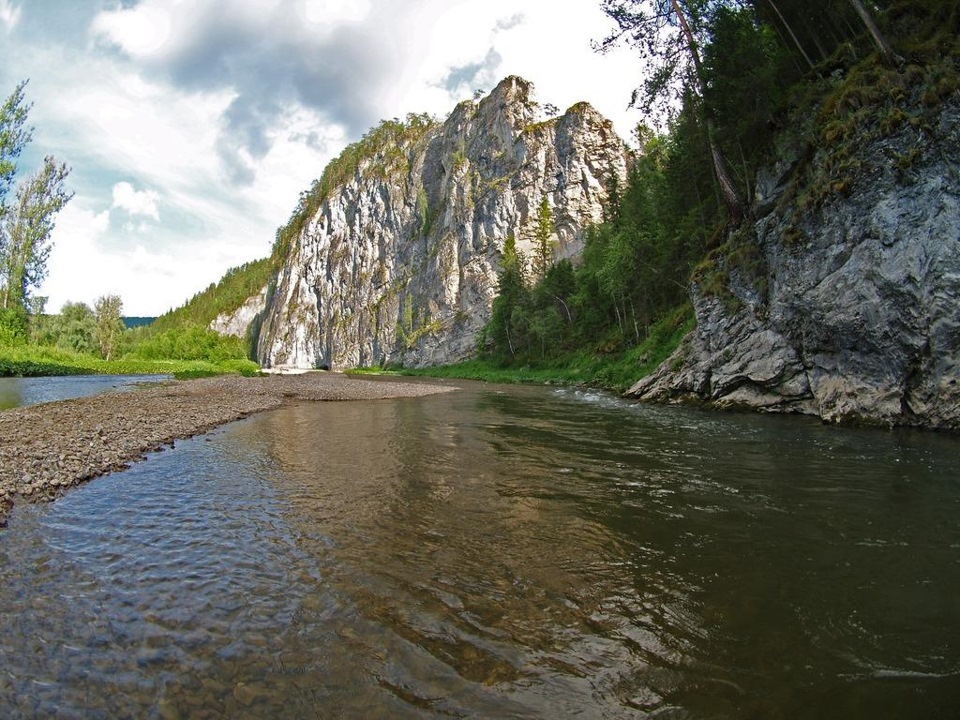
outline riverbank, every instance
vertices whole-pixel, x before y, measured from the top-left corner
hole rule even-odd
[[[309,373],[304,375],[260,377],[225,376],[167,383],[130,392],[113,393],[20,408],[0,412],[0,528],[14,503],[48,501],[60,496],[65,489],[110,472],[126,468],[130,463],[144,458],[147,453],[161,450],[178,440],[200,434],[226,423],[291,402],[366,400],[421,396],[449,391],[453,388],[434,385],[366,380],[325,373]]]
[[[549,358],[504,364],[491,359],[472,359],[456,364],[417,368],[391,367],[355,368],[346,372],[358,375],[368,374],[463,379],[509,384],[541,384],[589,386],[620,393],[624,392],[640,379],[653,373],[679,346],[683,339],[696,325],[688,307],[680,307],[663,320],[651,327],[643,341],[633,347],[605,352],[594,349],[585,349],[560,353]]]
[[[205,360],[150,360],[139,358],[127,358],[108,360],[59,348],[23,345],[19,346],[0,346],[0,377],[30,377],[97,374],[101,375],[152,374],[169,374],[181,379],[235,374],[251,376],[259,373],[259,366],[250,360],[230,359],[213,362]]]

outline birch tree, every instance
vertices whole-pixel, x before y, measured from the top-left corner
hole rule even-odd
[[[18,168],[17,160],[31,140],[33,129],[26,124],[31,105],[25,102],[26,81],[22,81],[0,108],[0,309],[30,309],[31,292],[40,285],[46,276],[47,264],[52,247],[50,237],[54,228],[56,215],[73,196],[65,189],[65,181],[70,172],[68,167],[51,156],[45,157],[42,168],[17,186],[13,205],[9,204],[7,198],[15,184]]]
[[[116,295],[106,295],[98,298],[95,303],[94,309],[96,321],[96,329],[95,336],[100,349],[101,355],[105,360],[110,360],[113,353],[116,348],[124,328],[122,317],[122,299]]]

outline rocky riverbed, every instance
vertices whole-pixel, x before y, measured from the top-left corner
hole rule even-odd
[[[453,389],[437,385],[365,380],[327,373],[309,373],[300,375],[247,378],[231,376],[173,382],[129,392],[117,392],[14,409],[0,412],[0,528],[14,503],[48,501],[57,498],[65,489],[112,471],[123,469],[149,452],[158,451],[181,439],[204,433],[220,425],[259,412],[276,408],[287,402],[365,400],[423,396]]]

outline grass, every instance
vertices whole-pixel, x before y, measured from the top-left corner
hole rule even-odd
[[[228,374],[253,375],[259,373],[259,366],[248,360],[227,360],[215,363],[201,360],[182,361],[178,360],[148,360],[129,358],[108,361],[99,358],[56,348],[29,346],[0,346],[0,376],[29,377],[63,375],[102,374],[135,375],[160,374],[170,374],[179,379],[205,377]]]
[[[424,368],[380,367],[356,368],[347,372],[354,374],[382,374],[463,379],[510,384],[539,384],[586,385],[624,392],[636,382],[652,372],[676,350],[682,340],[695,326],[692,307],[688,304],[678,308],[652,327],[643,342],[622,352],[601,354],[585,351],[567,354],[548,363],[520,366],[504,366],[490,360],[474,359],[457,364]]]

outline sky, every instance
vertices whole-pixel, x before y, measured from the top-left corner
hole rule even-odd
[[[0,0],[0,103],[25,79],[34,139],[20,160],[21,178],[38,169],[47,154],[72,167],[67,186],[75,195],[57,219],[46,281],[35,295],[48,296],[47,312],[58,312],[65,301],[93,303],[99,295],[119,294],[126,315],[155,316],[180,305],[237,265],[269,255],[277,227],[286,223],[301,194],[341,150],[382,120],[424,111],[443,119],[459,101],[492,88],[506,75],[519,75],[534,83],[537,100],[564,108],[585,99],[610,119],[626,141],[642,116],[626,106],[642,72],[639,61],[627,47],[598,55],[590,46],[613,29],[596,0],[75,0]]]

